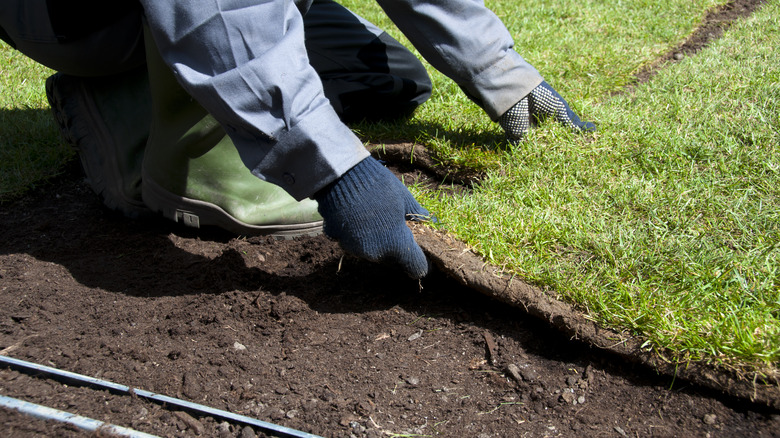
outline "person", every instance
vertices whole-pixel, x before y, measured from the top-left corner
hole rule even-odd
[[[399,264],[410,277],[421,278],[429,271],[428,261],[404,221],[431,219],[431,215],[389,170],[374,159],[345,123],[351,117],[383,118],[393,114],[408,114],[430,96],[430,82],[421,65],[405,49],[374,26],[330,0],[186,0],[123,0],[106,5],[94,0],[64,2],[17,0],[0,7],[0,36],[34,60],[75,76],[100,76],[94,84],[75,82],[60,74],[47,81],[47,92],[65,133],[77,144],[88,178],[107,204],[134,215],[147,208],[192,225],[215,224],[231,230],[294,234],[315,231],[321,218],[325,234],[339,241],[346,252],[369,260]],[[477,0],[377,0],[386,13],[432,66],[448,76],[504,130],[510,142],[519,143],[537,120],[550,116],[575,130],[594,131],[594,124],[581,121],[561,96],[514,50],[511,36],[499,18]],[[142,64],[148,78],[149,103],[136,105],[138,114],[119,103],[144,94]],[[238,176],[240,166],[248,171]]]

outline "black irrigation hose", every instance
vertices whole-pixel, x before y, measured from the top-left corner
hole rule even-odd
[[[9,367],[16,370],[37,375],[43,374],[58,380],[64,380],[72,384],[102,389],[115,393],[133,395],[151,400],[158,403],[174,406],[201,415],[206,415],[255,427],[265,432],[274,434],[281,437],[306,438],[321,438],[319,436],[241,415],[167,396],[129,387],[104,380],[66,371],[0,355],[0,361]]]

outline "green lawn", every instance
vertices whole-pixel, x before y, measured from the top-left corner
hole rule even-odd
[[[780,85],[780,57],[773,48],[780,44],[779,5],[775,0],[696,56],[665,68],[657,77],[628,94],[609,97],[614,88],[628,82],[617,62],[604,61],[607,78],[588,79],[590,74],[600,76],[601,65],[589,65],[587,75],[570,73],[550,82],[568,86],[582,113],[600,125],[596,138],[573,135],[549,123],[517,148],[493,152],[499,164],[473,193],[454,196],[420,192],[448,229],[495,264],[538,285],[551,289],[600,324],[647,338],[646,346],[675,361],[700,360],[741,369],[775,373],[780,355],[780,161]],[[662,51],[631,50],[626,43],[619,51],[634,71]]]
[[[20,195],[33,186],[60,173],[66,162],[74,155],[71,150],[62,146],[56,125],[50,113],[44,90],[45,80],[52,72],[23,56],[0,41],[0,123],[0,202],[11,197]]]
[[[488,177],[470,193],[454,195],[412,188],[424,204],[437,214],[445,227],[492,263],[552,291],[600,324],[648,339],[645,346],[672,360],[711,362],[748,371],[776,372],[780,353],[780,153],[780,71],[780,57],[773,48],[780,46],[780,0],[771,0],[752,17],[735,24],[724,36],[696,55],[666,66],[649,82],[622,94],[637,72],[688,37],[709,10],[726,0],[620,0],[488,1],[515,36],[517,48],[582,115],[600,126],[596,136],[577,136],[552,123],[544,124],[517,147],[509,148],[501,132],[450,80],[430,69],[435,88],[432,98],[405,124],[360,125],[356,128],[367,141],[412,139],[430,148],[442,162],[482,169]],[[73,155],[62,147],[47,111],[42,84],[49,72],[18,56],[2,45],[0,109],[0,171],[0,198],[17,195],[40,179],[58,172]],[[349,0],[345,3],[405,42],[373,2]]]

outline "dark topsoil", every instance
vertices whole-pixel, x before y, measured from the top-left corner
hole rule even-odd
[[[266,237],[236,238],[205,230],[195,232],[161,220],[131,221],[112,215],[101,206],[75,167],[53,184],[5,206],[0,213],[0,354],[190,401],[323,436],[409,436],[426,435],[486,437],[529,436],[780,436],[779,412],[677,380],[562,335],[540,319],[467,288],[437,270],[419,284],[392,268],[345,257],[337,245],[325,237],[278,240]],[[175,410],[139,398],[69,385],[4,367],[0,369],[0,394],[36,403],[161,436],[263,436],[263,431]],[[0,409],[3,436],[84,436],[90,433]]]
[[[545,320],[465,287],[452,277],[457,268],[438,269],[420,283],[391,268],[345,257],[337,245],[323,236],[286,241],[263,237],[237,238],[209,230],[192,231],[161,220],[130,221],[108,213],[94,197],[75,165],[52,184],[0,209],[0,354],[206,405],[326,437],[433,436],[474,437],[555,436],[780,436],[780,411],[680,379],[614,353],[615,349],[571,339]],[[0,395],[25,400],[160,436],[204,436],[237,437],[266,436],[264,430],[176,409],[137,397],[80,387],[0,366]],[[95,436],[63,423],[40,420],[0,407],[0,436]],[[764,1],[739,0],[709,18],[699,33],[667,57],[671,62],[703,45],[702,41],[717,35],[730,19],[749,13]]]

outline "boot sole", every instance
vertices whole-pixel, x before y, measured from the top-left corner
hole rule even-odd
[[[216,204],[175,195],[148,178],[142,178],[142,193],[145,204],[151,209],[160,213],[167,218],[191,228],[200,228],[204,226],[215,226],[238,235],[266,235],[281,239],[291,239],[304,236],[313,237],[323,234],[323,221],[291,224],[253,225],[237,220]]]

